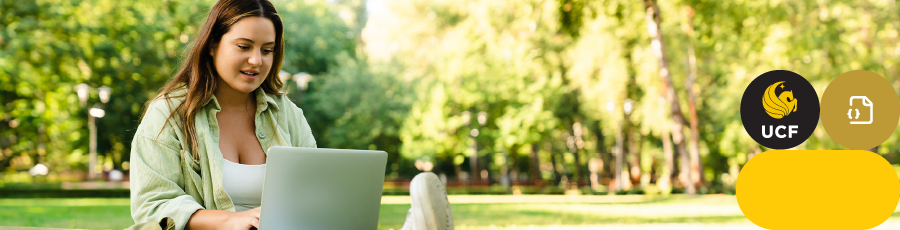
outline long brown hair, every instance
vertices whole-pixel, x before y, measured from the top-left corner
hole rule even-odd
[[[148,107],[153,101],[158,99],[167,100],[171,98],[185,98],[172,111],[166,121],[178,118],[181,122],[180,128],[186,139],[182,140],[189,144],[193,160],[199,160],[198,145],[194,119],[200,108],[210,100],[216,89],[217,83],[219,77],[215,69],[213,59],[210,53],[212,46],[219,43],[222,37],[236,22],[245,17],[258,16],[271,20],[275,27],[276,37],[274,52],[274,59],[270,70],[261,86],[265,93],[280,95],[284,94],[281,90],[284,84],[277,76],[282,64],[284,55],[283,24],[273,5],[267,0],[220,0],[212,8],[196,39],[190,44],[184,60],[177,74],[161,89],[156,97],[146,103],[143,117]],[[173,95],[173,92],[184,89],[188,90],[186,94]]]

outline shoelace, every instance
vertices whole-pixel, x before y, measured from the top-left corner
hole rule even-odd
[[[445,215],[444,216],[444,220],[440,229],[450,229],[452,230],[454,228],[452,218],[452,210],[448,199],[447,196],[446,190],[443,185],[442,182],[438,181],[438,183],[435,183],[435,187],[441,191],[442,191],[443,199],[446,204],[443,211]]]

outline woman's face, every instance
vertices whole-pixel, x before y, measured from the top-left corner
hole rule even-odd
[[[274,57],[275,41],[276,37],[273,23],[268,18],[254,16],[241,19],[231,26],[228,32],[224,34],[218,44],[213,45],[210,54],[213,58],[216,71],[222,80],[217,82],[218,87],[227,87],[240,92],[249,93],[261,86],[270,71]]]

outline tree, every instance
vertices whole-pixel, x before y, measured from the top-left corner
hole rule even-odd
[[[12,175],[42,162],[50,167],[53,180],[70,180],[78,178],[66,177],[61,173],[86,170],[88,138],[86,125],[87,107],[80,106],[73,86],[85,83],[95,88],[104,85],[112,87],[112,98],[108,104],[97,103],[106,111],[106,116],[97,120],[99,161],[105,170],[114,169],[127,170],[131,139],[138,123],[143,106],[171,76],[180,64],[179,56],[197,33],[201,24],[214,1],[90,1],[55,0],[51,1],[0,1],[0,24],[4,25],[0,33],[0,120],[0,170]],[[304,71],[316,74],[327,72],[328,66],[336,67],[339,53],[355,54],[354,38],[342,32],[351,30],[325,2],[274,2],[285,22],[286,44],[285,68],[295,72]],[[97,93],[92,93],[88,107],[97,101]],[[324,129],[313,124],[315,131]]]
[[[687,194],[692,195],[696,193],[691,173],[689,168],[690,160],[685,147],[685,139],[682,131],[685,122],[671,77],[668,62],[666,56],[665,45],[660,26],[660,13],[659,8],[654,0],[644,0],[644,4],[647,14],[646,18],[648,30],[651,38],[651,42],[655,56],[658,62],[659,74],[664,85],[666,99],[670,105],[670,119],[672,119],[672,137],[682,160],[681,162],[683,175],[686,177],[684,181],[687,190]]]

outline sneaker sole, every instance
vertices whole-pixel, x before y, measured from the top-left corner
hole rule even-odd
[[[416,176],[411,183],[411,198],[418,202],[424,215],[427,229],[430,230],[450,230],[454,229],[451,206],[447,198],[446,190],[441,180],[433,173],[427,171]]]

